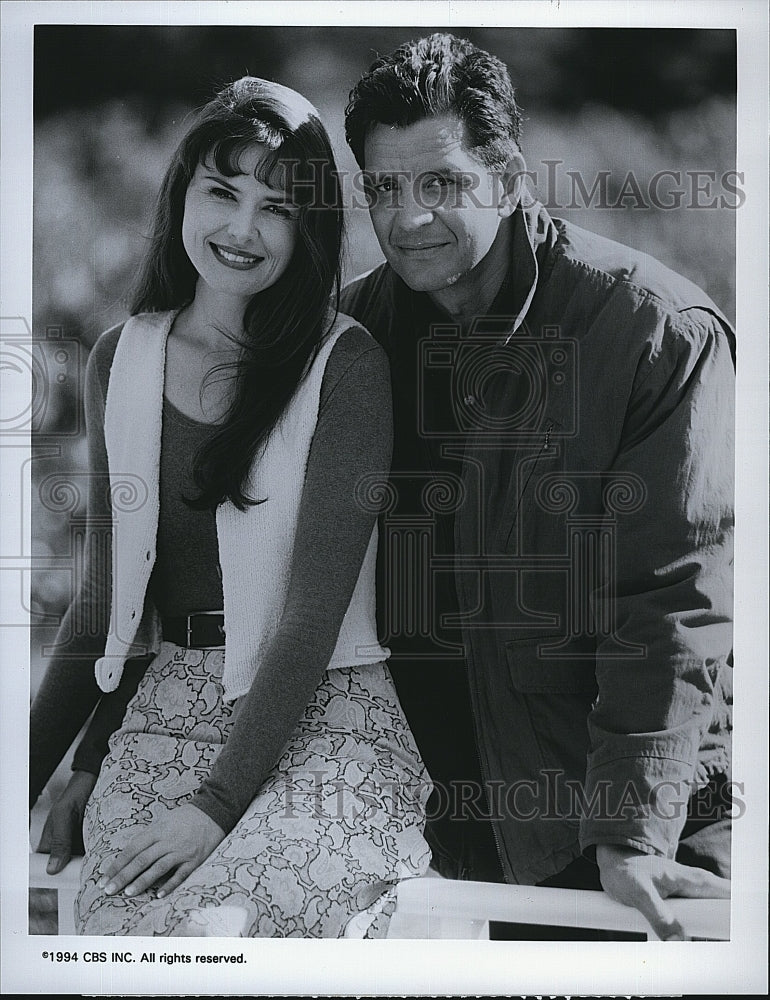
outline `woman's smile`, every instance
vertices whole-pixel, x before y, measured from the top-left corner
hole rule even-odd
[[[212,242],[210,244],[212,251],[217,259],[226,266],[241,270],[248,270],[255,267],[263,261],[264,257],[253,254],[224,245]]]

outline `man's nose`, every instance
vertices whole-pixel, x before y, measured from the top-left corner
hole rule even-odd
[[[407,184],[402,192],[397,219],[399,228],[407,232],[416,230],[431,224],[434,218],[433,210],[425,206],[420,199],[419,192],[414,190],[414,186]]]

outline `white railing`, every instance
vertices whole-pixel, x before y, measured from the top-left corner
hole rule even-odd
[[[654,939],[652,930],[638,911],[614,901],[601,892],[448,880],[437,876],[404,880],[399,887],[397,908],[388,935],[391,939],[421,938],[482,939],[488,937],[489,920],[553,926],[642,933]],[[728,940],[730,933],[730,900],[702,899],[670,899],[669,904],[690,938]],[[29,888],[54,889],[58,892],[58,934],[74,934],[74,900],[78,889],[81,859],[73,859],[62,873],[54,876],[46,874],[47,855],[31,851],[29,861]]]
[[[645,934],[650,940],[657,937],[643,916],[635,909],[614,901],[605,892],[451,880],[427,877],[403,881],[399,887],[398,903],[389,934],[390,938],[469,938],[482,939],[488,937],[488,921],[497,921],[568,928],[581,928]],[[728,940],[730,936],[730,901],[719,899],[668,899],[668,904],[683,927],[687,937],[709,940]]]

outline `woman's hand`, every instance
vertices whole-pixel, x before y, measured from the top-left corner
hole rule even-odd
[[[46,869],[48,874],[57,874],[67,866],[73,854],[83,855],[82,824],[85,807],[96,782],[96,775],[76,769],[72,775],[66,787],[49,811],[43,829],[37,850],[42,853],[51,853]]]
[[[104,869],[98,884],[109,895],[124,891],[127,896],[139,895],[171,873],[158,893],[159,897],[167,895],[181,884],[213,851],[226,835],[219,825],[201,810],[190,804],[184,804],[170,811],[146,827],[140,828],[127,845]]]

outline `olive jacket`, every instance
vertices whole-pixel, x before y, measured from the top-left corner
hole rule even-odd
[[[422,333],[413,326],[416,296],[385,263],[344,290],[341,309],[361,322],[394,358],[400,337],[421,336],[420,361],[426,371],[443,367],[450,381],[456,426],[445,429],[444,447],[462,457],[462,501],[455,514],[454,570],[479,754],[502,869],[507,880],[527,884],[544,880],[599,843],[621,844],[673,858],[692,790],[729,766],[732,657],[732,562],[734,431],[734,333],[722,313],[698,287],[648,256],[550,216],[540,204],[518,209],[513,224],[511,269],[519,293],[510,317],[480,317],[465,330],[444,324]],[[399,404],[399,371],[391,370],[395,409]]]

